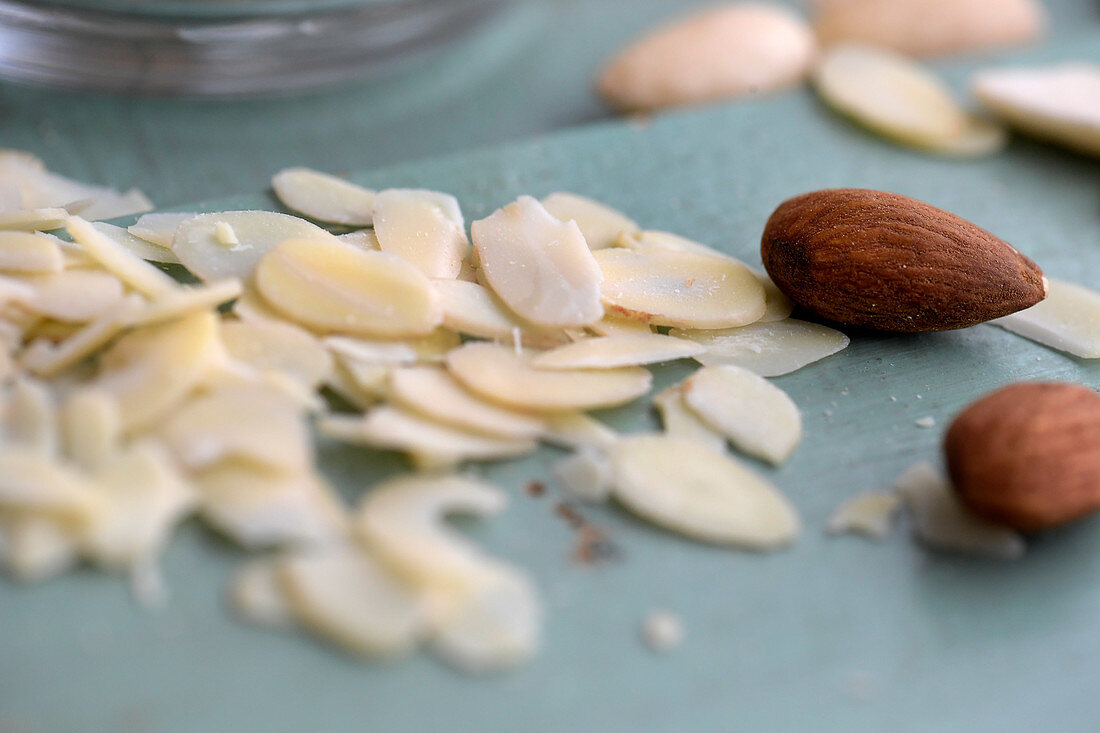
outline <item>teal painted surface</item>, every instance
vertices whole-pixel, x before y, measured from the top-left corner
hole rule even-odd
[[[959,407],[996,386],[1019,379],[1066,379],[1100,387],[1100,364],[1078,361],[986,326],[956,332],[912,337],[856,336],[846,352],[776,381],[803,408],[807,438],[786,467],[767,473],[796,503],[807,529],[791,551],[763,557],[696,545],[635,521],[613,505],[583,510],[622,550],[621,560],[594,568],[571,563],[571,532],[552,514],[557,491],[546,470],[559,453],[545,448],[529,460],[495,465],[485,473],[514,497],[501,519],[464,526],[491,551],[531,570],[545,597],[548,637],[539,657],[514,675],[484,681],[459,677],[424,656],[389,666],[359,665],[308,640],[255,630],[235,622],[221,603],[225,580],[244,555],[192,523],[182,530],[163,560],[173,601],[156,615],[134,609],[123,581],[85,572],[32,589],[0,583],[0,731],[241,731],[747,731],[1012,731],[1093,729],[1100,680],[1100,521],[1093,518],[1036,539],[1022,562],[1001,564],[929,554],[911,542],[904,526],[882,545],[823,535],[823,521],[840,500],[855,491],[883,487],[915,459],[935,459],[944,427]],[[668,115],[647,125],[608,123],[522,144],[359,174],[354,179],[378,186],[430,186],[457,194],[469,221],[520,194],[570,189],[627,210],[645,226],[678,231],[757,263],[759,232],[772,208],[789,195],[826,186],[869,186],[912,195],[957,212],[1009,240],[1053,275],[1100,288],[1100,162],[1019,140],[1004,155],[974,163],[922,157],[876,140],[825,113],[808,94],[792,93],[769,100]],[[349,499],[403,464],[389,455],[325,446],[321,464]],[[637,624],[654,605],[679,612],[689,633],[679,654],[653,656],[637,641]],[[601,416],[622,431],[654,428],[656,419],[642,402]],[[1100,54],[1096,34],[1038,52],[1048,57]],[[692,365],[680,363],[655,370],[658,388],[686,376]],[[208,208],[271,204],[259,194],[208,204]],[[549,482],[549,496],[531,499],[521,490],[532,478]],[[173,174],[186,179],[204,171],[205,162],[179,163]],[[915,419],[936,417],[936,429],[917,429]],[[129,159],[128,174],[155,175]]]

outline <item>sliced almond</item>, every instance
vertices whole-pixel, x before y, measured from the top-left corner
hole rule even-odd
[[[60,413],[60,425],[65,454],[80,468],[91,473],[97,473],[118,451],[121,434],[121,427],[117,404],[106,394],[101,391],[89,388],[82,388],[71,394],[65,402]]]
[[[409,411],[391,406],[381,406],[373,409],[362,419],[331,417],[319,423],[318,427],[323,434],[336,439],[386,449],[423,453],[448,458],[451,465],[467,460],[488,460],[508,458],[533,452],[537,445],[530,439],[500,438],[478,434],[442,424]]]
[[[30,300],[23,302],[24,306],[48,318],[71,323],[83,323],[96,319],[112,309],[117,309],[123,298],[123,287],[118,278],[107,272],[95,270],[68,270],[54,274],[27,278],[26,282],[34,287],[34,295]]]
[[[586,339],[542,353],[532,360],[531,365],[538,369],[562,370],[567,369],[606,369],[666,362],[692,357],[706,350],[697,343],[660,334],[650,333],[646,334],[612,336]]]
[[[55,273],[60,272],[64,264],[61,250],[56,241],[49,236],[35,232],[15,231],[0,231],[0,271],[23,273]]]
[[[380,251],[381,247],[377,237],[373,229],[362,229],[337,235],[337,238],[346,243],[351,244],[361,249],[375,251]]]
[[[443,326],[456,332],[482,338],[510,338],[515,330],[522,327],[522,323],[509,311],[499,301],[489,289],[476,283],[450,279],[435,279],[433,284],[440,295],[443,312]]]
[[[264,256],[279,244],[289,239],[333,241],[334,237],[316,225],[294,216],[269,211],[230,211],[196,215],[178,224],[170,248],[185,266],[202,281],[221,280],[229,278],[249,279]],[[231,225],[238,243],[228,247],[220,243],[217,236],[220,223]]]
[[[653,403],[661,417],[664,433],[672,437],[698,442],[718,452],[726,451],[727,441],[725,436],[717,432],[685,404],[681,385],[672,385],[654,396]]]
[[[301,625],[346,650],[370,657],[394,658],[411,653],[428,628],[428,608],[419,594],[396,578],[362,549],[351,544],[342,544],[297,553],[279,560],[277,568],[279,585],[295,618]]]
[[[272,179],[271,184],[280,201],[288,208],[318,221],[354,226],[371,226],[375,198],[375,192],[334,176],[306,168],[294,167],[279,171]]]
[[[106,269],[131,287],[144,295],[154,297],[163,295],[179,287],[175,280],[157,268],[136,256],[123,246],[94,228],[91,223],[77,217],[70,217],[66,223],[66,228],[74,240]]]
[[[593,370],[564,370],[554,371],[537,369],[531,364],[536,355],[527,353],[517,355],[513,349],[484,343],[470,343],[449,353],[446,361],[448,368],[457,379],[474,392],[493,401],[516,408],[535,411],[558,412],[594,409],[626,403],[647,392],[653,378],[648,371],[639,367]]]
[[[59,344],[55,344],[39,339],[32,343],[22,355],[22,362],[25,367],[36,375],[47,377],[55,375],[91,356],[126,328],[133,316],[141,307],[141,297],[132,294],[123,300],[117,307],[113,308],[85,326]]]
[[[1051,279],[1046,299],[1036,305],[1008,316],[992,321],[993,324],[1039,343],[1082,358],[1100,358],[1100,294],[1096,291],[1069,282]]]
[[[389,366],[368,365],[354,360],[337,356],[333,371],[326,385],[362,412],[378,402],[389,398],[389,376],[394,368]]]
[[[615,444],[621,436],[615,430],[596,419],[581,412],[568,412],[564,413],[550,413],[545,416],[546,430],[541,437],[543,441],[562,448],[571,449],[593,448],[600,450],[606,450]]]
[[[783,463],[801,440],[802,430],[801,414],[795,404],[785,392],[758,375],[746,369],[730,365],[703,367],[683,382],[682,391],[685,404],[706,423],[726,437],[740,450],[776,465]]]
[[[374,341],[345,337],[327,337],[322,342],[332,353],[344,358],[364,365],[389,367],[414,364],[419,360],[419,356],[412,346],[402,341]]]
[[[562,222],[555,218],[536,200],[528,196],[523,196],[488,217],[472,224],[473,243],[480,263],[480,272],[493,290],[509,308],[526,320],[541,326],[552,327],[584,326],[600,319],[603,315],[599,286],[603,277],[576,222]]]
[[[8,391],[0,407],[0,442],[46,456],[57,456],[59,445],[59,421],[57,405],[49,386],[35,380],[23,379],[15,383]]]
[[[308,389],[313,390],[327,379],[333,367],[332,357],[317,338],[292,324],[273,321],[223,321],[220,331],[223,343],[231,356],[261,371],[274,371],[289,376]]]
[[[415,265],[427,276],[433,278],[456,278],[460,272],[469,246],[464,227],[464,221],[457,200],[451,195],[431,191],[407,189],[389,189],[379,192],[374,203],[374,229],[381,250],[399,256]]]
[[[44,454],[10,446],[0,447],[0,513],[11,512],[22,513],[29,512],[77,524],[85,524],[95,519],[103,509],[102,501],[90,482],[81,475]]]
[[[638,435],[624,438],[609,450],[615,473],[614,496],[629,509],[643,518],[689,537],[710,543],[735,545],[747,549],[766,551],[776,550],[790,544],[799,532],[800,522],[792,506],[771,484],[729,456],[712,450],[699,443],[666,436]]]
[[[480,399],[469,392],[444,370],[432,367],[415,367],[394,370],[390,376],[390,398],[400,405],[444,424],[500,438],[529,439],[537,438],[545,429],[545,423],[536,417],[503,408]]]
[[[759,319],[765,312],[764,289],[747,267],[733,260],[687,252],[663,251],[636,252],[624,249],[607,249],[596,252],[595,256],[604,275],[602,294],[609,313],[655,325],[689,328],[725,328],[749,324]]]
[[[552,467],[552,472],[557,481],[561,484],[569,498],[588,503],[601,503],[610,496],[614,475],[612,464],[603,452],[590,448],[583,448],[556,461]]]
[[[130,323],[134,326],[151,325],[183,317],[196,312],[210,311],[237,298],[242,293],[242,285],[239,280],[231,279],[198,286],[181,286],[153,300],[135,314]]]
[[[588,330],[600,336],[609,336],[632,335],[653,333],[652,327],[648,324],[638,321],[606,315],[601,320],[589,325]]]
[[[972,90],[980,103],[1012,126],[1028,134],[1092,155],[1100,155],[1100,64],[1066,63],[1046,67],[989,69],[978,73],[971,82]]]
[[[274,248],[260,263],[256,271],[256,284],[264,299],[278,310],[307,327],[334,332],[394,337],[428,334],[442,322],[442,309],[436,292],[427,278],[410,263],[387,253],[362,251],[333,239],[325,241],[302,239],[288,240]]]
[[[199,215],[194,212],[186,212],[184,213],[152,213],[143,215],[132,225],[126,229],[133,236],[169,251],[168,255],[178,262],[178,258],[170,251],[177,227],[184,222]]]
[[[576,194],[564,192],[556,192],[542,199],[541,203],[552,216],[563,222],[574,221],[580,229],[590,249],[595,250],[613,246],[624,233],[638,232],[639,226],[624,214],[602,203]]]
[[[764,271],[751,268],[750,269],[760,282],[764,289],[765,297],[765,314],[756,322],[762,324],[783,321],[789,318],[794,309],[794,303],[781,291]]]
[[[618,246],[644,253],[655,250],[685,252],[737,260],[726,253],[680,235],[669,232],[657,230],[644,230],[622,235],[616,242]]]
[[[166,247],[136,236],[127,229],[103,222],[96,221],[91,224],[97,231],[106,236],[141,259],[160,263],[179,264],[179,260],[171,250]]]
[[[283,629],[292,628],[296,623],[296,619],[281,587],[278,562],[274,558],[266,557],[248,561],[241,566],[233,576],[228,592],[229,600],[236,612],[248,622],[268,628]]]
[[[45,231],[50,231],[62,228],[69,217],[69,213],[63,208],[48,207],[35,209],[24,209],[0,213],[0,230]]]
[[[901,499],[896,492],[866,491],[848,498],[831,514],[827,522],[827,531],[833,534],[847,533],[861,535],[870,539],[881,540],[888,536],[893,526],[895,517],[901,505]]]
[[[706,348],[705,353],[694,358],[706,366],[729,364],[746,368],[768,378],[789,373],[842,350],[848,346],[850,339],[841,332],[820,325],[792,319],[769,323],[758,323],[739,328],[719,330],[702,330],[672,329],[669,335],[698,342]]]
[[[923,542],[936,549],[958,552],[996,559],[1007,560],[1019,559],[1026,552],[1026,546],[1020,534],[1010,528],[993,524],[970,513],[959,501],[942,475],[927,462],[913,465],[895,481],[895,486],[913,520],[915,533]]]
[[[139,189],[134,188],[122,193],[111,192],[97,196],[80,213],[82,217],[90,221],[96,221],[126,217],[150,211],[154,208],[153,202]]]
[[[0,522],[0,565],[4,565],[13,579],[29,583],[40,582],[56,576],[70,569],[79,560],[79,551],[72,532],[61,523],[50,518],[31,515]]]

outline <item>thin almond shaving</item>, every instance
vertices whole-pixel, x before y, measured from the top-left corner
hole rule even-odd
[[[571,449],[593,448],[604,451],[614,445],[620,437],[617,432],[605,424],[581,412],[569,412],[567,413],[552,413],[545,416],[547,430],[542,436],[543,441],[562,448]]]
[[[56,456],[59,446],[59,422],[57,405],[53,393],[45,384],[32,379],[23,379],[18,381],[8,390],[4,400],[0,405],[0,441],[12,444],[24,450],[48,456]]]
[[[161,323],[198,312],[207,312],[238,297],[242,291],[242,286],[239,280],[231,279],[199,286],[181,286],[153,300],[132,318],[131,325],[138,326]]]
[[[435,279],[432,283],[440,295],[443,312],[443,325],[448,329],[471,336],[490,339],[503,338],[511,338],[513,332],[518,328],[522,328],[522,324],[496,297],[489,289],[476,283],[450,279]]]
[[[92,226],[95,230],[109,238],[139,258],[154,262],[172,264],[179,264],[179,260],[171,250],[164,246],[149,241],[139,237],[126,229],[103,222],[93,222]],[[170,235],[167,241],[170,242]]]
[[[653,403],[660,415],[664,432],[669,436],[697,442],[719,452],[725,451],[727,444],[727,439],[711,427],[690,409],[685,402],[681,385],[672,385],[653,397]]]
[[[419,359],[418,353],[408,344],[400,341],[371,341],[346,337],[326,337],[322,343],[333,353],[346,359],[366,365],[377,366],[393,366],[415,364]]]
[[[430,278],[456,278],[460,272],[469,246],[464,227],[464,221],[457,201],[453,196],[432,191],[405,189],[390,189],[379,192],[374,203],[374,230],[381,250],[398,256],[410,262]]]
[[[0,448],[0,515],[31,512],[40,515],[46,515],[78,525],[85,525],[95,519],[103,509],[102,501],[89,481],[77,472],[60,464],[47,455],[7,446]]]
[[[22,363],[30,372],[43,377],[51,377],[75,365],[95,353],[126,328],[135,313],[142,306],[139,296],[131,295],[123,300],[119,305],[88,324],[59,344],[54,344],[44,340],[36,340],[25,351],[22,356]]]
[[[672,329],[669,335],[698,342],[706,348],[705,353],[695,357],[697,361],[707,366],[726,364],[743,367],[766,377],[781,376],[845,349],[851,341],[845,334],[821,325],[792,319],[777,322],[753,324],[739,328],[716,330]]]
[[[870,539],[883,540],[889,535],[901,504],[901,498],[894,492],[870,491],[857,494],[845,500],[830,516],[827,523],[827,530],[834,534],[847,533],[861,535]]]
[[[136,222],[127,229],[128,233],[139,239],[170,251],[168,255],[178,261],[171,249],[176,230],[184,222],[199,215],[194,212],[186,212],[182,213],[151,213],[142,215]]]
[[[0,230],[49,231],[59,229],[64,226],[69,217],[69,212],[62,208],[46,207],[48,208],[28,209],[0,213]]]
[[[612,336],[586,339],[539,354],[531,363],[535,368],[556,370],[569,369],[606,369],[666,362],[695,356],[703,352],[704,348],[696,343],[660,334],[649,333],[645,334]]]
[[[1027,309],[991,322],[1012,332],[1046,346],[1066,352],[1078,357],[1090,359],[1100,358],[1100,294],[1096,291],[1069,282],[1051,279],[1046,299]]]
[[[81,388],[68,397],[60,411],[60,426],[65,455],[82,470],[96,474],[118,452],[121,435],[121,426],[117,403],[103,392],[90,388]]]
[[[315,389],[328,378],[333,368],[333,359],[317,338],[292,324],[273,321],[223,321],[221,328],[221,338],[229,355],[261,371],[272,371],[287,375],[311,391]]]
[[[118,307],[123,299],[124,293],[122,283],[112,274],[96,270],[68,270],[56,274],[26,278],[25,282],[34,287],[33,297],[22,303],[25,307],[45,317],[71,323],[83,323],[93,320]]]
[[[155,297],[164,295],[178,287],[176,281],[158,269],[138,257],[112,239],[96,230],[91,223],[77,217],[70,217],[66,223],[66,228],[73,239],[105,268],[131,287],[146,296]]]
[[[580,229],[590,249],[595,250],[613,246],[622,235],[636,232],[639,228],[635,222],[622,213],[597,201],[572,193],[556,192],[542,199],[541,203],[551,215],[563,222],[574,221]]]
[[[0,522],[0,562],[15,580],[26,582],[41,582],[66,571],[76,564],[79,557],[78,548],[72,532],[61,523],[51,518],[31,515]]]
[[[228,593],[230,601],[235,611],[248,622],[268,628],[289,629],[296,625],[296,620],[282,589],[278,574],[279,567],[276,559],[269,557],[249,561],[240,567],[233,577]]]
[[[589,325],[586,329],[600,336],[611,336],[632,335],[653,333],[653,328],[648,324],[638,321],[606,315],[601,320]]]
[[[564,489],[569,498],[588,503],[599,503],[604,501],[610,496],[613,480],[613,467],[603,452],[590,448],[583,448],[572,454],[564,457],[555,462],[552,468],[552,473]]]
[[[334,176],[306,168],[296,167],[282,170],[272,178],[272,187],[279,199],[286,207],[315,220],[351,226],[371,226],[375,200],[375,192]]]
[[[49,236],[34,232],[14,231],[0,231],[0,271],[19,273],[57,273],[64,267],[62,252],[56,241]]]

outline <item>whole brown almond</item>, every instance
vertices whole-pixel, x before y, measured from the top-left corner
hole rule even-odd
[[[923,332],[961,328],[1005,316],[1036,304],[1046,296],[1047,282],[1038,266],[1001,239],[956,215],[909,197],[867,189],[833,189],[807,193],[782,203],[770,217],[762,237],[761,254],[766,270],[777,286],[798,305],[838,324],[890,332]]]
[[[1024,531],[1036,531],[1060,524],[1100,509],[1100,395],[1085,386],[1061,383],[1020,383],[999,390],[970,405],[955,420],[944,438],[947,464],[956,491],[965,504],[978,515]]]

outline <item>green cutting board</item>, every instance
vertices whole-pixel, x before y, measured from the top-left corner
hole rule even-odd
[[[0,732],[45,731],[529,731],[1009,731],[1094,729],[1100,688],[1100,521],[1086,520],[1035,539],[1021,562],[996,563],[930,553],[911,541],[905,526],[884,543],[825,536],[822,523],[840,500],[857,491],[883,487],[915,460],[936,460],[943,427],[964,404],[1002,384],[1021,379],[1073,380],[1100,388],[1100,365],[1069,358],[987,325],[956,332],[913,336],[855,336],[848,350],[776,381],[802,407],[806,439],[781,470],[761,469],[793,499],[806,527],[795,547],[775,555],[754,555],[694,544],[632,519],[614,505],[581,510],[606,531],[620,553],[603,565],[577,565],[571,558],[573,533],[554,513],[559,496],[547,469],[559,453],[546,447],[529,459],[492,465],[484,473],[513,496],[510,508],[498,520],[464,525],[489,551],[531,570],[544,596],[547,622],[544,650],[515,674],[489,679],[462,678],[425,655],[391,665],[361,664],[308,639],[250,628],[234,620],[223,604],[224,583],[245,555],[191,522],[179,532],[162,562],[173,595],[167,609],[152,614],[134,607],[123,581],[86,570],[36,588],[0,583]],[[971,163],[923,157],[880,141],[827,114],[808,93],[796,92],[761,101],[678,113],[652,121],[606,124],[526,143],[354,176],[369,185],[430,187],[456,193],[470,221],[521,194],[573,190],[628,211],[645,227],[673,230],[756,263],[761,228],[776,204],[791,195],[822,187],[859,186],[902,192],[956,212],[1012,242],[1054,276],[1100,287],[1100,163],[1018,140],[1002,155]],[[325,446],[320,463],[349,500],[403,465],[399,458],[365,450]],[[678,612],[688,630],[684,646],[672,656],[654,655],[637,640],[640,620],[658,605]],[[600,416],[622,432],[653,429],[657,422],[644,401]],[[694,365],[679,363],[656,369],[656,389],[685,377]],[[272,205],[264,194],[204,204],[204,209]],[[534,479],[548,483],[547,495],[531,498],[522,488]],[[1095,57],[1095,43],[1050,51]],[[930,415],[938,424],[921,430],[913,422]]]

